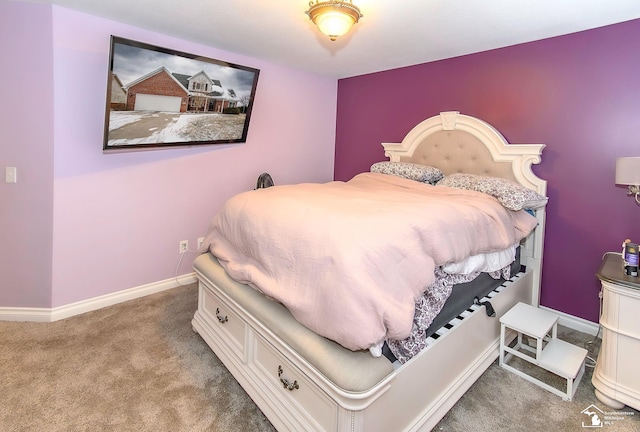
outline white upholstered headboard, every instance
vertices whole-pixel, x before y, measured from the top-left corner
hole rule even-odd
[[[426,119],[414,127],[400,143],[383,143],[385,154],[392,161],[410,162],[437,167],[443,171],[445,175],[460,172],[506,178],[517,182],[528,188],[546,196],[546,181],[536,176],[531,169],[532,165],[539,163],[544,144],[509,144],[497,130],[487,123],[477,118],[451,111]],[[521,262],[533,271],[534,283],[533,304],[538,306],[540,288],[545,218],[545,207],[535,210],[538,226],[522,245],[521,252]]]

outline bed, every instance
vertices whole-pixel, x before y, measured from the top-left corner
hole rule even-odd
[[[442,327],[435,329],[418,352],[400,362],[391,354],[376,356],[374,351],[365,349],[373,339],[367,339],[352,346],[337,335],[334,340],[312,331],[314,323],[303,325],[306,311],[302,314],[265,294],[253,284],[242,283],[228,274],[232,272],[226,260],[206,251],[193,260],[199,287],[198,307],[192,322],[193,328],[211,348],[278,431],[424,431],[432,429],[446,413],[498,356],[500,328],[499,318],[519,301],[538,306],[544,233],[545,209],[542,203],[527,212],[533,220],[532,231],[518,242],[518,265],[514,267],[506,280],[465,304]],[[465,175],[505,179],[535,192],[539,198],[546,196],[546,182],[533,174],[532,165],[539,163],[544,144],[509,144],[497,130],[482,120],[455,112],[443,112],[416,125],[400,143],[382,143],[388,162],[416,164],[438,168],[446,177],[461,173]]]

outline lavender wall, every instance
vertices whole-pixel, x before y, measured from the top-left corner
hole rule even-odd
[[[204,235],[210,219],[224,201],[237,192],[253,188],[258,174],[269,170],[277,184],[331,180],[333,173],[337,80],[311,74],[170,37],[55,6],[17,2],[0,2],[0,15],[11,27],[2,29],[2,52],[12,74],[10,83],[2,79],[2,96],[13,101],[0,107],[3,134],[0,160],[4,166],[18,166],[18,184],[1,184],[3,218],[0,224],[2,240],[0,306],[29,307],[56,307],[174,277],[179,259],[178,242],[187,238],[194,249],[197,237]],[[109,49],[109,38],[111,34],[261,69],[247,143],[242,144],[103,155],[102,144]],[[190,273],[193,254],[188,254],[181,262],[177,274]],[[4,245],[6,237],[17,250],[8,254]],[[5,209],[17,209],[13,215],[5,217]]]
[[[0,27],[0,51],[2,55],[2,78],[0,82],[0,92],[3,102],[0,108],[0,168],[3,174],[0,186],[0,305],[28,305],[34,307],[50,306],[51,300],[53,189],[53,77],[51,73],[53,61],[51,46],[51,8],[29,3],[1,2],[0,7],[0,16],[2,20]],[[17,184],[4,183],[5,166],[17,167]]]
[[[620,156],[640,156],[640,55],[640,19],[599,29],[457,58],[340,80],[338,84],[338,102],[335,179],[344,180],[359,172],[366,171],[372,163],[384,159],[381,142],[399,142],[415,124],[442,111],[454,110],[483,119],[493,125],[512,143],[546,143],[541,164],[534,167],[534,171],[548,182],[549,199],[543,270],[542,305],[595,322],[599,311],[597,271],[604,251],[618,251],[625,237],[640,242],[640,209],[626,194],[624,189],[614,185],[615,159]]]

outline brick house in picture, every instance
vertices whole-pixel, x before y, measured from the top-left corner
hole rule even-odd
[[[186,112],[189,98],[189,92],[166,68],[162,67],[154,71],[135,80],[127,85],[127,103],[126,107],[127,111],[157,111],[180,112]]]
[[[213,80],[203,71],[193,75],[170,73],[166,68],[162,67],[128,84],[127,89],[127,102],[126,109],[130,111],[203,112],[222,112],[225,108],[237,106],[238,101],[235,92],[230,89],[224,89],[219,80]]]
[[[237,106],[237,100],[235,92],[231,89],[225,89],[222,85],[219,80],[212,79],[203,71],[192,76],[175,73],[173,75],[189,92],[189,102],[188,111],[216,112],[222,112],[226,108]]]

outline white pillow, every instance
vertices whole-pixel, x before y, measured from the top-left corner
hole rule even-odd
[[[514,261],[516,254],[516,245],[500,251],[475,255],[470,256],[460,262],[445,264],[442,269],[447,273],[452,274],[469,274],[475,272],[491,272],[500,270]]]

